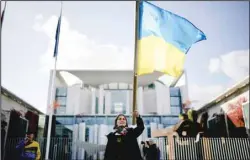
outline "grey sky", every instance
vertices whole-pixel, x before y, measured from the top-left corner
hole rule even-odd
[[[231,85],[249,74],[249,2],[213,2],[209,1],[203,2],[151,2],[159,6],[173,12],[188,19],[205,33],[208,40],[195,44],[191,49],[187,55],[185,66],[188,73],[189,91],[191,98],[203,102],[207,101],[218,94]],[[27,1],[13,2],[9,1],[7,7],[2,33],[2,85],[24,99],[43,111],[46,110],[48,88],[49,68],[52,67],[53,57],[54,38],[57,20],[60,10],[60,2],[48,2],[42,1],[31,2]],[[132,68],[133,64],[134,24],[135,2],[76,2],[65,2],[63,4],[63,18],[58,60],[58,68]]]

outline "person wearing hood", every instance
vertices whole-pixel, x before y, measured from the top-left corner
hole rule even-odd
[[[114,132],[112,132],[107,135],[108,141],[106,147],[104,158],[104,160],[142,160],[140,149],[138,144],[137,139],[142,133],[144,129],[144,124],[142,119],[137,111],[133,113],[136,118],[137,127],[133,128],[129,128],[128,125],[127,118],[122,114],[118,115],[115,120]]]

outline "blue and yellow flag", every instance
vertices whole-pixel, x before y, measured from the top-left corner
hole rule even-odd
[[[141,75],[153,73],[155,71],[159,71],[171,76],[178,77],[182,73],[184,65],[185,56],[186,54],[193,44],[199,41],[206,40],[205,34],[186,19],[179,16],[170,12],[160,8],[148,2],[141,1],[139,7],[139,12],[138,53],[138,59],[137,74]]]

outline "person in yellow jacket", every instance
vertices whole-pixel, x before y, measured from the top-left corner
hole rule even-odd
[[[22,150],[21,157],[20,155],[20,160],[40,160],[41,155],[40,151],[40,147],[38,142],[34,141],[34,133],[32,132],[28,132],[25,139],[19,142],[19,144],[15,147],[18,149]]]

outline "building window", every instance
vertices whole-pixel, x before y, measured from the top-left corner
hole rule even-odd
[[[57,104],[58,102],[60,106],[66,106],[67,97],[56,97]]]
[[[65,87],[59,87],[57,88],[56,89],[56,94],[55,99],[59,105],[57,109],[56,110],[56,114],[64,114],[66,113],[67,97],[67,88]]]
[[[180,107],[178,106],[176,107],[171,107],[171,114],[174,115],[178,115],[182,112],[180,112]]]
[[[60,107],[56,109],[56,114],[60,115],[65,114],[66,114],[66,107],[64,106],[58,106]]]
[[[108,121],[107,125],[115,125],[115,118],[117,117],[108,117]]]
[[[85,132],[86,130],[85,138],[85,142],[88,142],[89,140],[89,127],[86,127],[86,128]]]
[[[147,86],[149,87],[147,88],[151,89],[155,89],[155,84],[153,83]]]
[[[127,91],[128,90],[110,90],[111,96],[112,97],[111,101],[112,105],[111,112],[113,114],[117,114],[121,113],[124,114],[126,113]]]
[[[147,127],[147,132],[148,134],[147,133],[148,138],[151,138],[151,127]]]
[[[173,97],[178,97],[182,95],[180,95],[180,91],[179,87],[173,87],[171,88],[170,89],[170,96]]]
[[[67,95],[67,88],[65,87],[60,87],[56,88],[56,95],[59,96],[66,97]]]
[[[95,107],[95,113],[98,114],[98,105],[99,107],[98,103],[99,105],[99,100],[97,96],[96,98]]]
[[[182,97],[170,97],[170,101],[171,107],[173,105],[178,106],[182,105],[180,104],[181,102],[180,98]]]
[[[178,87],[172,87],[174,88],[170,88],[170,98],[171,110],[171,114],[174,115],[179,115],[181,113],[182,109],[182,104],[181,97],[180,88]]]

